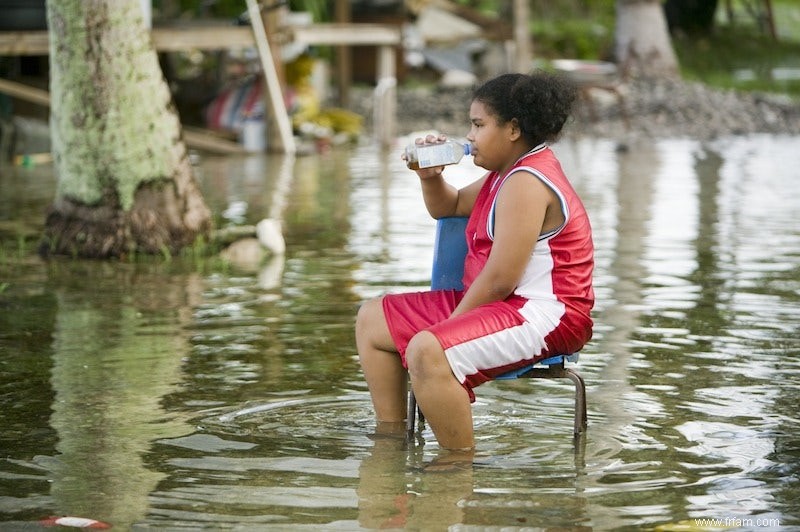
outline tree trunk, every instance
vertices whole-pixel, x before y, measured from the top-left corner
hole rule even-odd
[[[615,50],[616,60],[626,74],[636,76],[659,77],[675,77],[679,75],[678,63],[672,44],[660,0],[616,0],[616,21]]]
[[[198,188],[181,134],[181,126],[148,31],[144,24],[139,0],[48,0],[47,5],[50,43],[51,129],[55,171],[58,179],[56,197],[47,215],[42,253],[98,258],[120,257],[132,253],[174,253],[210,231],[210,213]]]

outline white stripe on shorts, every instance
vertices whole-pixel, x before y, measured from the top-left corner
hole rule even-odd
[[[482,336],[451,347],[445,350],[445,355],[454,374],[460,383],[464,383],[468,376],[487,370],[508,365],[522,360],[531,359],[546,349],[545,337],[557,326],[564,311],[563,305],[557,302],[547,306],[551,312],[543,312],[542,301],[535,305],[528,303],[518,311],[528,320],[519,325]]]

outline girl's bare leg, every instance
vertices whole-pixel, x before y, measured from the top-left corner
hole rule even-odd
[[[463,451],[474,449],[474,439],[472,411],[468,393],[456,379],[453,374],[439,342],[431,332],[423,331],[416,335],[409,343],[406,354],[412,386],[417,402],[441,447],[446,449]]]
[[[389,331],[383,311],[382,300],[378,298],[365,302],[359,310],[356,322],[356,344],[360,362],[371,396],[378,423],[400,423],[405,420],[407,411],[407,387],[408,375],[397,352]]]

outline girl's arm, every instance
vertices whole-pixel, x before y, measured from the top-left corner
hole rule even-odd
[[[444,166],[415,170],[420,180],[424,202],[429,213],[434,219],[450,216],[467,216],[471,213],[475,200],[485,178],[484,177],[459,190],[445,181],[442,175]],[[419,138],[414,141],[419,145],[444,141],[447,137],[442,135],[438,136],[429,135],[423,139]]]
[[[558,213],[548,216],[548,208],[557,208],[558,204],[555,194],[537,178],[525,172],[517,172],[507,179],[498,195],[495,213],[494,242],[486,265],[473,282],[452,315],[458,315],[484,304],[505,299],[512,293],[518,284],[531,257],[535,244],[545,225],[552,225],[551,217],[555,216],[554,221],[558,220]]]
[[[449,216],[468,216],[471,212],[478,194],[486,176],[458,190],[442,178],[442,167],[435,167],[416,171],[419,175],[424,201],[427,209],[431,216],[436,219]]]

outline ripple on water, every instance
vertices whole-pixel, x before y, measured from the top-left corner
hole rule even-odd
[[[305,395],[264,402],[251,403],[234,410],[227,409],[206,417],[201,421],[204,427],[224,433],[243,434],[266,440],[280,439],[284,444],[293,440],[301,443],[310,439],[317,440],[348,440],[352,443],[359,441],[366,442],[366,436],[374,425],[374,417],[368,394],[364,392],[354,392],[339,396],[311,396]]]

